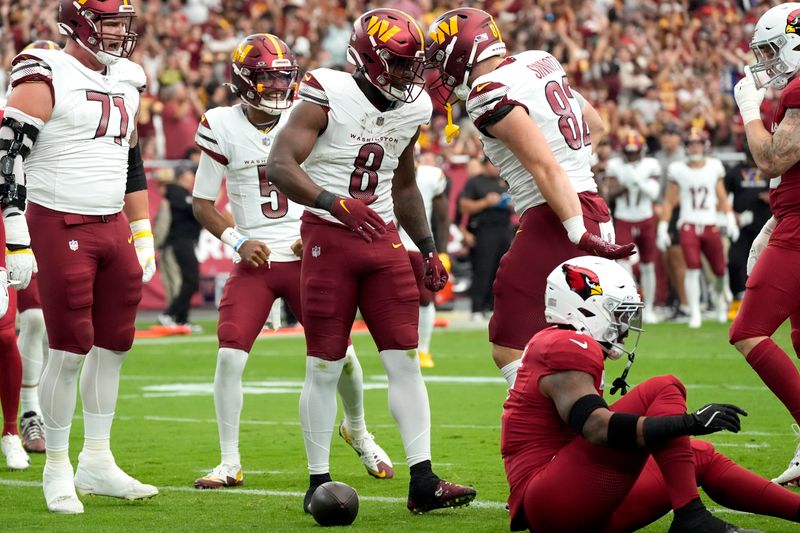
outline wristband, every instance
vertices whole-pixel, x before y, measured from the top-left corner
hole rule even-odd
[[[237,253],[240,247],[247,239],[237,232],[234,227],[228,227],[221,233],[220,239],[223,243],[229,246]]]
[[[593,412],[598,409],[603,408],[607,409],[608,405],[602,397],[596,394],[588,394],[576,400],[570,410],[568,418],[568,423],[575,432],[582,435],[583,428],[586,421]]]
[[[694,417],[688,413],[683,415],[663,416],[647,417],[644,422],[643,427],[643,434],[645,445],[648,449],[661,446],[668,441],[678,437],[690,435],[690,429],[694,421]]]
[[[436,249],[435,242],[432,236],[428,236],[420,241],[415,243],[418,248],[425,258],[432,254],[436,254]]]
[[[640,417],[637,415],[625,413],[614,413],[609,420],[608,426],[607,441],[609,447],[623,449],[634,449],[638,448],[637,432],[637,425]]]
[[[578,244],[582,236],[587,232],[582,215],[576,215],[561,222],[568,234],[569,240],[574,244]]]
[[[336,199],[336,196],[328,191],[323,190],[316,198],[314,203],[315,207],[323,209],[330,212],[330,211],[333,206]]]

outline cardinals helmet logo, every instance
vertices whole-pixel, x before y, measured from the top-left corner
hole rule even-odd
[[[602,295],[603,291],[598,278],[597,274],[590,270],[582,267],[572,266],[565,263],[562,268],[567,283],[571,290],[580,296],[583,300],[587,300],[589,297],[594,296]]]
[[[787,25],[784,33],[800,33],[800,15],[800,9],[796,9],[789,14],[787,18]]]

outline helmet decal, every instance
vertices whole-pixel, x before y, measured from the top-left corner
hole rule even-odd
[[[564,264],[562,268],[567,283],[571,290],[577,294],[584,300],[594,296],[602,295],[603,291],[598,277],[596,273],[586,268]]]

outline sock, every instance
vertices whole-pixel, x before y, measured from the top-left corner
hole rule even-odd
[[[406,454],[407,464],[411,466],[431,459],[430,444],[430,411],[427,391],[422,378],[417,350],[384,350],[379,353],[388,377],[388,393],[390,410],[399,427]]]
[[[353,439],[360,439],[367,435],[364,412],[363,395],[363,372],[353,346],[349,344],[347,349],[343,367],[337,385],[337,389],[342,401],[344,415],[348,431]]]
[[[701,316],[700,306],[701,292],[701,286],[700,279],[701,271],[698,269],[687,269],[685,279],[685,287],[689,309],[690,316]]]
[[[300,418],[308,461],[309,474],[326,474],[330,472],[329,461],[331,439],[336,419],[337,410],[336,397],[336,388],[345,363],[345,358],[334,361],[329,361],[313,356],[306,356],[306,376],[299,403],[300,411]]]
[[[17,421],[22,377],[22,364],[16,341],[14,327],[8,327],[0,331],[0,405],[2,405],[3,419],[3,428],[2,435],[10,434],[18,435]]]
[[[22,360],[22,372],[21,413],[32,411],[38,413],[40,412],[37,387],[40,379],[44,361],[44,346],[42,341],[45,336],[45,327],[42,310],[35,308],[24,311],[19,315],[20,327],[18,346]]]
[[[770,390],[777,396],[790,412],[796,422],[800,425],[800,374],[795,364],[787,354],[769,338],[767,338],[754,347],[746,357],[747,362],[757,373]]]
[[[110,456],[110,433],[116,406],[121,367],[128,352],[118,352],[94,346],[86,356],[80,379],[80,388],[84,419],[84,446],[83,450],[87,455],[96,456]]]
[[[243,402],[242,376],[248,357],[248,353],[242,350],[230,348],[219,348],[214,383],[214,400],[217,419],[221,454],[221,463],[235,465],[241,464],[238,444],[240,419]]]
[[[656,287],[656,280],[655,267],[654,263],[640,263],[640,273],[641,287],[644,294],[644,300],[645,312],[652,313],[654,308]]]
[[[84,356],[64,351],[50,349],[48,360],[41,377],[39,388],[39,397],[45,433],[47,460],[50,461],[53,452],[68,452],[69,434],[77,400],[78,375]],[[52,460],[57,460],[61,454],[55,454]]]
[[[430,343],[434,327],[436,312],[435,304],[431,303],[425,306],[420,306],[419,315],[419,351],[427,353],[430,353]]]
[[[702,448],[695,442],[695,460],[699,483],[711,499],[727,508],[762,515],[772,516],[800,523],[800,495],[768,480],[742,467],[715,450],[711,444],[703,442]]]
[[[516,377],[518,369],[521,365],[521,358],[510,362],[501,368],[500,371],[503,376],[506,380],[508,384],[509,388],[512,388],[515,382]]]

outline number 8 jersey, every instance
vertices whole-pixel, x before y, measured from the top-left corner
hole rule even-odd
[[[344,197],[363,198],[374,194],[379,198],[369,206],[387,223],[394,220],[393,201],[391,194],[393,176],[401,154],[407,147],[421,125],[429,122],[432,111],[431,99],[424,91],[414,102],[405,104],[396,103],[391,109],[381,113],[364,95],[351,74],[323,68],[305,74],[299,92],[300,98],[323,107],[328,115],[328,125],[320,135],[311,153],[302,166],[316,184],[334,194]],[[329,221],[341,224],[326,211],[307,207],[312,213]]]
[[[230,107],[218,107],[207,111],[201,119],[195,138],[196,144],[203,152],[196,176],[193,196],[212,201],[218,198],[224,177],[226,181],[226,189],[236,228],[244,237],[263,241],[271,250],[270,261],[286,262],[299,260],[289,248],[300,236],[300,217],[303,207],[291,201],[270,182],[265,171],[271,145],[278,132],[286,122],[291,110],[284,112],[275,126],[266,133],[251,124],[245,115],[243,104]]]
[[[543,51],[526,51],[505,59],[497,69],[474,80],[466,105],[468,114],[481,133],[485,152],[495,166],[500,168],[501,176],[509,185],[509,192],[513,197],[517,213],[521,214],[527,209],[546,202],[532,177],[507,146],[489,134],[486,128],[502,119],[516,106],[524,108],[542,132],[553,154],[566,173],[577,192],[597,191],[591,168],[591,143],[588,129],[583,117],[577,94],[571,91],[563,68],[553,56]]]

